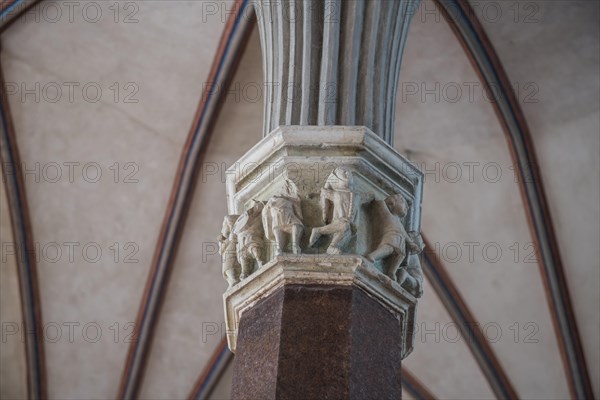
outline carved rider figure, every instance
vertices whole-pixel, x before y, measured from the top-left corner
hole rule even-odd
[[[220,236],[219,237],[219,252],[222,257],[222,263],[223,275],[228,283],[230,288],[239,282],[240,269],[240,265],[238,262],[236,253],[237,241],[237,236],[232,232],[233,226],[239,215],[227,215],[224,219]]]
[[[277,247],[277,253],[282,254],[288,242],[288,235],[291,239],[291,246],[293,254],[300,254],[300,241],[304,227],[302,221],[301,201],[296,186],[293,181],[286,179],[284,185],[283,192],[270,198],[262,211],[262,219],[266,237],[271,240],[275,240]]]
[[[328,177],[324,186],[321,190],[321,194],[320,198],[322,210],[322,216],[325,226],[313,228],[309,242],[309,246],[313,246],[319,239],[323,235],[331,235],[332,237],[330,244],[327,250],[327,254],[341,254],[343,249],[349,242],[355,232],[354,221],[358,212],[358,207],[360,204],[360,195],[354,192],[353,176],[351,170],[339,167],[332,171]]]
[[[264,244],[263,228],[261,214],[264,204],[255,200],[255,204],[239,216],[233,227],[233,232],[237,237],[237,261],[241,264],[242,272],[240,276],[240,280],[244,279],[254,271],[254,262],[258,263],[258,268],[262,267],[264,260],[263,244]]]
[[[380,224],[383,233],[376,248],[365,257],[372,262],[384,260],[384,273],[392,279],[396,280],[408,290],[417,295],[421,292],[422,280],[422,275],[418,257],[410,257],[409,261],[406,256],[416,255],[421,252],[423,245],[419,235],[414,232],[411,236],[407,233],[403,223],[403,218],[407,215],[408,209],[407,202],[401,194],[394,194],[383,200],[377,200],[372,202],[376,217],[375,222]],[[406,265],[407,260],[411,265]],[[399,277],[396,275],[400,271]]]

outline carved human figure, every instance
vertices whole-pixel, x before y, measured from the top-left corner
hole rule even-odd
[[[423,274],[418,254],[424,250],[424,244],[421,235],[415,232],[409,232],[409,234],[412,238],[414,243],[421,249],[416,253],[408,255],[406,261],[399,269],[397,279],[398,283],[417,298],[421,297],[423,293]]]
[[[322,235],[331,235],[331,241],[327,251],[328,254],[341,254],[343,250],[355,233],[354,221],[358,212],[358,208],[362,202],[359,194],[355,192],[352,172],[346,168],[338,167],[331,172],[327,179],[323,188],[321,189],[320,200],[322,211],[322,216],[325,226],[313,228],[309,242],[309,246],[313,247]]]
[[[262,219],[266,237],[271,240],[275,240],[277,247],[277,253],[282,254],[288,242],[288,237],[291,238],[291,246],[293,254],[300,254],[300,241],[304,227],[302,220],[301,200],[298,194],[297,188],[293,181],[286,179],[282,193],[272,196],[268,201],[262,211]]]
[[[255,201],[254,205],[240,215],[233,226],[233,232],[237,237],[237,259],[241,266],[242,271],[239,279],[242,280],[249,276],[254,270],[254,263],[258,264],[258,268],[262,267],[264,260],[264,254],[263,250],[264,240],[264,234],[261,215],[264,205],[262,202]]]
[[[400,270],[408,255],[418,254],[422,249],[421,245],[415,242],[416,237],[407,233],[403,223],[403,218],[407,215],[408,209],[407,202],[401,194],[389,195],[385,200],[376,200],[372,202],[375,218],[374,223],[380,224],[382,231],[382,235],[375,249],[365,257],[373,262],[380,260],[384,260],[384,273],[394,280],[398,280],[401,285],[405,282],[409,283],[413,283],[413,279],[408,278],[411,276],[406,267],[400,273],[400,277],[397,279],[397,272]]]
[[[230,288],[240,281],[240,274],[241,270],[240,265],[237,259],[236,249],[237,245],[237,237],[233,232],[233,226],[240,215],[227,215],[224,219],[220,236],[219,237],[219,252],[222,257],[222,271],[224,277],[228,283]]]

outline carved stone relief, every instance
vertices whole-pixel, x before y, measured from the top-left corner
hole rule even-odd
[[[388,196],[385,200],[374,200],[371,205],[375,215],[374,223],[380,224],[381,232],[375,249],[366,255],[367,259],[372,262],[382,261],[384,274],[399,283],[413,294],[419,298],[422,293],[422,275],[418,255],[424,248],[423,242],[418,232],[407,233],[403,220],[408,212],[408,205],[401,193]],[[410,256],[411,264],[410,269],[408,261]]]
[[[231,287],[240,281],[241,268],[237,258],[237,237],[233,232],[233,226],[239,215],[229,215],[224,218],[221,234],[218,238],[219,242],[219,252],[222,257],[222,265],[223,275],[230,287]]]
[[[258,268],[262,266],[265,260],[264,253],[264,231],[261,217],[264,203],[256,201],[254,205],[240,215],[234,223],[232,230],[237,239],[236,251],[237,255],[237,260],[241,266],[241,271],[240,280],[244,279],[252,273],[255,269],[255,263]]]
[[[405,220],[410,206],[402,194],[392,194],[382,199],[376,199],[373,193],[359,190],[353,170],[347,167],[337,167],[331,171],[318,195],[318,202],[313,201],[310,195],[301,196],[295,183],[286,177],[279,191],[264,201],[253,200],[251,206],[240,215],[230,215],[225,218],[220,240],[224,276],[231,287],[249,276],[272,258],[284,253],[298,254],[305,253],[319,255],[362,255],[371,266],[378,269],[416,297],[420,297],[422,293],[422,273],[418,255],[424,248],[419,232],[407,231]],[[322,221],[314,226],[305,226],[303,215],[303,204],[307,210],[320,213],[319,218],[310,218],[311,221]],[[352,243],[358,233],[366,238],[364,249],[358,251]],[[273,256],[267,257],[272,246],[275,250]],[[357,225],[359,218],[363,223]]]
[[[230,286],[223,295],[229,348],[235,352],[239,323],[243,312],[285,285],[336,285],[357,287],[379,302],[402,322],[403,358],[413,349],[417,302],[422,293],[423,276],[419,259],[423,246],[420,235],[423,174],[419,169],[365,126],[328,126],[282,125],[276,128],[228,168],[225,175],[228,213],[219,239],[224,276]]]
[[[311,234],[309,242],[309,246],[313,247],[323,235],[331,236],[331,240],[329,245],[326,250],[327,254],[341,254],[346,251],[349,243],[356,233],[356,228],[355,223],[359,208],[366,199],[370,199],[372,195],[359,193],[356,189],[354,184],[352,171],[346,168],[338,167],[332,171],[321,190],[320,197],[320,205],[322,212],[322,219],[325,225],[313,228]]]
[[[304,228],[302,220],[301,198],[298,194],[298,190],[293,181],[286,179],[282,193],[272,196],[267,202],[262,212],[262,219],[266,238],[275,241],[277,249],[276,254],[282,254],[288,242],[291,242],[291,249],[293,254],[300,254],[300,241]]]

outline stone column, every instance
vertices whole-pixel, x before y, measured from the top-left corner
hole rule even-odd
[[[411,17],[417,8],[419,0],[254,0],[263,52],[264,77],[267,90],[264,113],[264,135],[281,125],[328,125],[365,126],[392,145],[396,93],[401,57]]]
[[[256,1],[268,92],[265,104],[265,137],[227,171],[227,215],[219,238],[225,279],[230,283],[224,301],[229,348],[235,353],[232,398],[243,399],[401,399],[401,360],[412,351],[417,298],[422,295],[422,274],[418,256],[424,247],[419,233],[423,174],[392,148],[394,106],[400,59],[410,17],[416,6],[414,1],[397,0],[351,1]]]

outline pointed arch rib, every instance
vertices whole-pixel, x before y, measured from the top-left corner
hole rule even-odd
[[[496,397],[500,399],[517,399],[517,395],[506,373],[499,362],[488,341],[479,328],[479,324],[463,299],[458,289],[452,281],[439,257],[431,249],[433,248],[423,233],[426,248],[422,254],[423,262],[423,270],[429,282],[432,286],[460,331],[463,338],[469,338],[465,341]]]
[[[189,134],[184,146],[153,258],[143,297],[137,314],[134,336],[124,365],[117,397],[121,399],[136,399],[143,378],[146,361],[151,348],[152,338],[166,290],[170,273],[172,269],[180,236],[184,226],[193,191],[196,173],[202,157],[208,145],[220,106],[223,100],[222,91],[204,91]],[[250,0],[237,0],[234,6],[234,13],[230,14],[220,41],[207,82],[215,83],[219,87],[228,87],[249,36],[248,32],[252,25],[245,8],[249,6]]]
[[[6,187],[14,244],[16,251],[17,268],[23,318],[23,324],[26,358],[28,398],[39,399],[47,398],[47,387],[45,357],[43,339],[42,310],[39,290],[36,258],[34,242],[24,180],[21,168],[22,164],[11,117],[3,71],[0,62],[0,81],[1,85],[0,102],[0,156],[2,164],[3,179]]]
[[[405,368],[402,368],[402,388],[412,396],[416,400],[436,400],[435,396],[413,375]]]
[[[459,40],[488,93],[493,93],[496,98],[492,103],[505,133],[513,161],[518,165],[519,185],[532,236],[539,256],[538,263],[546,291],[547,300],[549,305],[570,391],[573,398],[593,398],[592,388],[573,308],[568,288],[564,269],[555,233],[532,138],[523,113],[501,62],[475,13],[466,0],[434,0],[440,10]]]
[[[22,14],[41,0],[2,0],[0,3],[0,33],[2,32]]]

